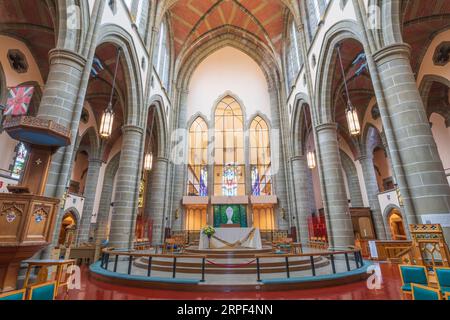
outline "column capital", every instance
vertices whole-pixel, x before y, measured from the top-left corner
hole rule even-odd
[[[373,54],[374,61],[377,63],[385,63],[397,58],[407,58],[409,59],[411,55],[411,47],[409,44],[403,43],[399,43],[395,44],[389,45],[379,50]]]
[[[337,129],[337,123],[324,123],[326,124],[322,124],[316,125],[315,130],[316,128],[316,132],[318,132],[326,130],[332,130],[336,131]]]
[[[104,163],[103,159],[95,157],[91,158],[88,159],[89,163],[94,163],[102,165]]]
[[[291,158],[291,162],[300,161],[302,161],[306,159],[306,156],[304,155],[295,155],[297,156],[292,156]]]
[[[49,51],[49,58],[50,64],[66,64],[70,63],[72,66],[77,67],[82,70],[86,64],[88,60],[84,57],[73,51],[65,49],[56,48]]]
[[[144,134],[145,129],[141,127],[136,125],[124,125],[122,128],[123,133],[130,132],[135,132],[140,134]]]
[[[169,163],[169,159],[165,157],[156,157],[155,162],[160,162]]]
[[[299,32],[303,32],[304,28],[304,24],[302,22],[297,25],[297,29]]]

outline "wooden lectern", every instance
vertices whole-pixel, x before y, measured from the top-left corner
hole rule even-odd
[[[16,283],[21,261],[26,260],[51,243],[58,207],[60,200],[44,196],[45,187],[52,156],[59,147],[70,145],[70,131],[60,125],[48,120],[26,116],[20,117],[6,117],[4,124],[4,129],[12,138],[27,144],[30,150],[29,156],[22,180],[19,186],[8,186],[9,193],[0,193],[0,293],[16,289]]]

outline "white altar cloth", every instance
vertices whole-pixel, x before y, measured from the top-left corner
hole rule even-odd
[[[255,249],[259,250],[262,249],[262,243],[261,239],[260,230],[255,228],[215,228],[216,232],[213,237],[209,240],[207,236],[202,233],[201,232],[199,244],[199,249]]]

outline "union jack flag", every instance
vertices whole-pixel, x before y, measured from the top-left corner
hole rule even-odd
[[[7,102],[5,111],[4,115],[16,116],[27,115],[29,105],[31,101],[34,91],[34,86],[22,86],[20,87],[10,88],[9,90]]]

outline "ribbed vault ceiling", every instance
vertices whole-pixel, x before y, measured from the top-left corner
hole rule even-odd
[[[284,14],[285,6],[282,1],[278,0],[181,0],[177,1],[172,1],[172,5],[169,10],[174,39],[175,53],[177,56],[182,50],[194,45],[199,38],[212,37],[213,31],[225,26],[232,26],[247,31],[256,37],[276,53],[281,53],[282,38],[284,23]]]

